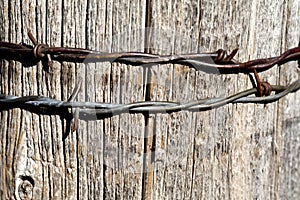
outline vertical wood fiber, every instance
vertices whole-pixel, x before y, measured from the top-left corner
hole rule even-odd
[[[80,120],[79,129],[63,140],[69,126],[68,122],[58,116],[39,115],[19,109],[0,112],[0,199],[205,199],[295,199],[300,196],[299,145],[300,116],[299,111],[300,100],[298,92],[289,95],[277,102],[265,105],[253,104],[239,105],[229,105],[209,111],[150,114],[123,114],[95,121]],[[31,30],[39,42],[55,46],[86,48],[105,52],[140,51],[161,54],[191,53],[213,51],[221,48],[230,50],[240,48],[237,59],[244,61],[251,59],[275,56],[298,44],[300,36],[300,5],[299,1],[269,0],[239,1],[149,0],[114,1],[82,0],[49,0],[45,1],[31,0],[16,1],[0,0],[0,41],[31,44],[26,31]],[[184,66],[168,64],[147,67],[105,63],[55,63],[50,73],[43,71],[42,64],[24,68],[20,62],[1,60],[0,69],[0,93],[19,96],[40,95],[66,101],[80,80],[82,85],[76,101],[85,101],[115,103],[126,103],[148,100],[183,102],[210,97],[223,97],[252,87],[249,76],[242,74],[232,75],[206,74]],[[276,67],[260,74],[262,80],[275,84],[287,84],[299,79],[299,70],[294,61],[281,67]],[[28,193],[24,191],[32,186]]]

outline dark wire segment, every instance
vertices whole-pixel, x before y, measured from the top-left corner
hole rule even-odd
[[[33,36],[31,32],[27,34],[35,46],[31,46],[26,44],[17,44],[5,42],[0,42],[0,59],[8,59],[20,61],[29,66],[33,65],[42,60],[46,69],[53,65],[52,61],[55,60],[61,62],[67,61],[68,62],[114,62],[133,65],[145,65],[166,64],[168,63],[186,65],[195,69],[209,73],[246,73],[253,72],[254,68],[258,73],[269,69],[276,65],[281,65],[290,61],[296,61],[300,62],[300,47],[296,47],[288,50],[279,56],[275,57],[253,60],[246,62],[239,62],[233,59],[239,49],[235,49],[228,55],[226,51],[221,49],[208,53],[196,53],[176,55],[162,55],[139,52],[127,52],[107,53],[79,48],[51,47],[45,44],[39,44]]]
[[[201,111],[214,109],[231,103],[257,103],[264,104],[276,101],[290,93],[297,92],[300,88],[300,80],[297,80],[288,86],[272,85],[272,91],[276,93],[269,96],[260,97],[250,96],[258,92],[256,88],[246,90],[227,97],[211,98],[203,99],[185,103],[177,102],[151,101],[123,104],[98,103],[90,102],[66,102],[40,96],[30,96],[20,97],[4,95],[0,95],[0,111],[16,108],[20,108],[34,112],[44,114],[52,114],[65,115],[72,118],[68,109],[72,108],[79,110],[79,118],[88,120],[97,118],[103,118],[121,114],[124,113],[167,113],[176,112],[184,110],[191,111]]]

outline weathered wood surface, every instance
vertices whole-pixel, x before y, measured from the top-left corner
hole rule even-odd
[[[79,130],[62,140],[68,124],[58,116],[37,115],[20,109],[0,112],[0,199],[100,199],[200,199],[216,198],[229,199],[295,199],[300,196],[300,145],[299,141],[300,117],[299,109],[300,99],[298,93],[289,95],[278,102],[266,105],[228,105],[211,111],[201,112],[184,112],[144,116],[140,114],[124,114],[96,121],[80,121]],[[211,51],[220,48],[229,49],[240,48],[238,59],[243,60],[276,55],[298,44],[300,32],[300,2],[279,0],[230,1],[150,0],[112,1],[82,0],[14,1],[0,0],[0,39],[4,41],[30,43],[26,33],[30,28],[37,39],[50,45],[80,47],[108,52],[125,51],[144,51],[163,54]],[[252,87],[248,75],[211,75],[178,65],[163,65],[147,68],[105,63],[76,64],[72,63],[55,63],[52,73],[43,72],[41,64],[24,69],[19,62],[2,60],[0,70],[0,94],[23,96],[28,95],[41,95],[66,100],[79,79],[84,83],[77,100],[121,103],[148,100],[186,101],[208,97],[224,96]],[[274,68],[261,74],[261,78],[273,84],[287,84],[299,78],[299,70],[294,62],[278,68]]]

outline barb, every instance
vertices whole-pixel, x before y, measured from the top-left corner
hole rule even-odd
[[[191,111],[201,111],[214,109],[231,103],[259,103],[264,104],[276,101],[290,93],[297,92],[300,88],[300,79],[288,86],[270,85],[268,89],[276,93],[269,96],[258,97],[250,96],[258,92],[256,88],[249,89],[224,98],[208,98],[185,103],[152,101],[144,102],[138,102],[127,104],[94,103],[92,102],[66,102],[40,96],[36,96],[18,97],[14,96],[0,95],[0,111],[15,108],[22,108],[36,113],[52,115],[55,114],[70,119],[72,115],[71,113],[65,113],[71,108],[75,108],[78,110],[75,114],[76,119],[95,120],[95,115],[98,118],[104,118],[123,113],[167,113],[176,112],[184,110]]]
[[[145,65],[164,64],[169,63],[186,65],[194,68],[198,70],[210,73],[246,73],[253,72],[254,68],[258,73],[269,69],[276,65],[281,65],[290,61],[296,61],[300,62],[300,47],[296,47],[288,50],[281,55],[276,57],[262,59],[258,59],[242,63],[233,59],[238,50],[238,49],[233,50],[228,56],[227,51],[220,49],[214,52],[190,54],[172,55],[161,55],[138,52],[105,53],[101,52],[78,48],[50,47],[45,44],[39,44],[30,32],[28,32],[29,37],[33,43],[34,47],[29,45],[21,44],[16,44],[5,42],[0,42],[0,58],[20,61],[26,63],[30,66],[35,64],[40,61],[45,62],[48,67],[52,68],[52,59],[61,62],[65,61],[76,62],[115,62],[134,65]]]

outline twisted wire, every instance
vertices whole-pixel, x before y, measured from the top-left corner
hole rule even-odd
[[[40,114],[53,115],[58,115],[70,121],[73,120],[72,131],[76,130],[78,126],[78,119],[93,120],[100,118],[110,117],[124,113],[170,113],[184,110],[194,112],[214,109],[232,103],[259,103],[264,104],[276,101],[290,93],[297,92],[300,88],[300,80],[298,80],[288,86],[272,85],[266,82],[261,82],[259,78],[258,73],[291,61],[297,61],[300,66],[300,46],[289,49],[280,55],[275,57],[251,60],[246,62],[240,62],[234,59],[238,49],[235,49],[230,53],[222,49],[216,51],[205,53],[198,53],[174,55],[162,55],[139,52],[125,52],[107,53],[79,48],[51,47],[45,44],[39,44],[30,31],[28,35],[34,45],[7,43],[9,42],[0,42],[0,59],[16,60],[22,62],[24,67],[34,65],[42,60],[44,69],[48,70],[53,67],[53,60],[61,62],[67,61],[74,62],[114,62],[133,65],[139,65],[144,66],[160,64],[177,64],[184,65],[209,73],[231,74],[238,73],[249,73],[254,72],[256,81],[256,88],[249,89],[232,95],[227,97],[218,97],[196,100],[188,102],[148,101],[125,104],[98,103],[96,102],[74,102],[80,86],[76,87],[67,102],[53,99],[41,96],[31,96],[19,97],[0,94],[0,111],[19,108]],[[272,91],[276,93],[271,94]]]
[[[0,95],[0,110],[6,110],[14,108],[20,108],[39,113],[49,114],[49,113],[61,115],[67,114],[67,116],[72,118],[68,112],[69,108],[78,109],[80,119],[95,119],[95,115],[98,118],[103,118],[124,113],[167,113],[176,112],[184,110],[189,111],[201,111],[214,109],[231,103],[257,103],[264,104],[276,101],[290,93],[297,92],[300,88],[300,79],[287,86],[272,85],[272,91],[276,93],[269,96],[258,97],[250,96],[257,92],[256,88],[249,89],[232,95],[227,97],[210,98],[202,99],[184,103],[180,102],[156,101],[137,102],[126,104],[97,103],[95,102],[68,102],[62,101],[40,96],[29,96],[21,97],[4,95]]]
[[[254,69],[260,72],[267,70],[277,65],[281,65],[287,62],[294,61],[298,61],[300,64],[300,47],[291,48],[279,56],[261,59],[257,59],[244,62],[238,62],[237,60],[233,59],[239,49],[234,49],[229,55],[225,50],[221,49],[213,52],[203,53],[197,53],[174,55],[162,55],[139,52],[125,52],[107,53],[79,48],[55,47],[51,47],[45,44],[39,44],[30,31],[28,35],[34,45],[34,47],[26,44],[17,44],[5,42],[0,42],[0,58],[5,59],[10,59],[20,61],[28,64],[29,66],[35,64],[40,61],[43,61],[45,65],[51,68],[53,64],[52,61],[55,60],[61,62],[67,61],[74,62],[114,62],[133,65],[144,65],[167,64],[167,63],[184,65],[209,73],[246,73],[253,72]]]

